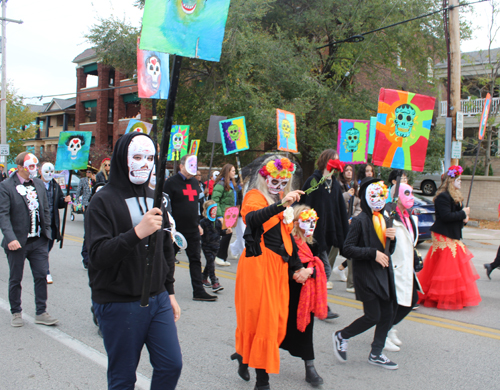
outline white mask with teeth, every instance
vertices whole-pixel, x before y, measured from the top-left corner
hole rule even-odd
[[[133,138],[130,143],[128,149],[127,163],[129,170],[129,180],[134,184],[139,185],[144,184],[148,180],[154,165],[155,150],[153,141],[149,137],[140,135]]]
[[[266,183],[268,188],[269,193],[273,195],[277,195],[278,194],[286,188],[290,179],[276,179],[269,175],[266,179]]]

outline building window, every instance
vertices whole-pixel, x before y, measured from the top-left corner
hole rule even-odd
[[[114,118],[114,99],[108,99],[108,111],[107,122],[113,122]]]

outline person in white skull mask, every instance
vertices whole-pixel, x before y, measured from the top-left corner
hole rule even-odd
[[[116,142],[111,163],[111,173],[108,183],[92,197],[85,220],[85,229],[89,258],[89,276],[94,312],[101,331],[108,358],[108,388],[133,388],[136,380],[136,370],[144,343],[152,357],[150,361],[153,367],[151,388],[175,389],[182,367],[182,360],[175,322],[180,318],[181,311],[174,294],[174,254],[169,220],[162,204],[161,208],[153,207],[154,192],[147,186],[155,160],[155,149],[151,137],[142,133],[134,132],[125,134]],[[147,308],[140,306],[148,244],[151,235],[156,232],[156,250],[153,256],[153,268]]]
[[[395,309],[397,305],[393,269],[390,255],[394,252],[396,245],[395,228],[386,228],[386,219],[381,212],[384,206],[388,191],[384,183],[375,178],[365,178],[361,183],[359,194],[360,195],[362,212],[352,220],[344,245],[344,253],[346,257],[352,259],[356,299],[363,302],[364,315],[343,329],[333,333],[334,353],[338,360],[345,364],[347,360],[347,348],[349,339],[366,331],[375,326],[375,332],[368,360],[370,364],[393,370],[399,367],[382,353],[388,332],[391,327]],[[389,245],[388,251],[389,255],[386,255],[386,245]]]
[[[56,180],[54,178],[55,169],[53,164],[49,162],[44,162],[39,169],[39,173],[41,178],[44,183],[47,194],[51,217],[51,223],[52,235],[48,243],[48,252],[50,253],[55,240],[60,241],[61,240],[60,227],[59,209],[64,209],[71,200],[71,196],[69,195],[65,196]],[[47,270],[47,283],[52,285],[53,279],[49,267]]]

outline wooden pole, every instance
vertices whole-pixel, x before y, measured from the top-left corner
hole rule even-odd
[[[461,110],[461,63],[460,40],[459,7],[459,0],[449,0],[449,4],[450,8],[449,13],[449,24],[450,46],[450,70],[451,76],[449,81],[450,85],[450,114],[452,118],[452,141],[456,141],[456,112]],[[450,165],[458,165],[459,163],[458,159],[451,159]]]
[[[62,225],[61,234],[60,248],[64,247],[63,246],[64,236],[65,232],[65,228],[67,217],[68,205],[67,203],[63,214],[63,221]],[[72,174],[72,170],[69,170],[69,177],[68,182],[66,185],[66,196],[70,195],[70,189]],[[57,207],[55,207],[54,212],[58,212]]]

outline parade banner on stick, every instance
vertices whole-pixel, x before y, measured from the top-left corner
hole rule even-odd
[[[479,132],[479,140],[482,140],[484,137],[485,131],[487,127],[487,122],[491,105],[491,97],[490,93],[488,93],[484,101],[483,108],[480,125]]]
[[[373,157],[373,165],[413,171],[423,171],[424,167],[435,102],[435,98],[414,93],[381,88],[379,97],[376,130],[376,136]]]
[[[125,133],[134,132],[141,132],[149,135],[151,131],[153,124],[145,122],[135,119],[131,119],[128,124]]]
[[[58,143],[55,170],[74,170],[87,169],[87,165],[89,160],[89,155],[92,136],[92,132],[88,131],[64,131],[60,133]]]
[[[170,86],[170,82],[169,78],[170,74],[169,67],[169,56],[168,54],[155,51],[148,51],[139,49],[140,38],[138,38],[137,51],[137,67],[138,89],[138,95],[140,98],[161,99],[167,99]]]
[[[370,117],[370,124],[369,137],[368,150],[368,154],[373,155],[373,152],[375,143],[376,133],[376,127],[377,117]]]
[[[189,151],[189,154],[198,156],[198,153],[200,144],[200,140],[196,139],[197,140],[192,140],[191,143]]]
[[[171,129],[169,146],[168,150],[167,159],[169,161],[179,161],[182,157],[186,155],[188,151],[189,133],[189,126],[185,125],[174,125]]]
[[[239,152],[245,150],[249,149],[249,146],[245,121],[245,117],[239,117],[220,121],[219,124],[220,131],[224,154],[225,155]]]
[[[370,121],[363,120],[339,119],[338,131],[337,153],[339,154],[339,161],[355,164],[361,164],[367,162],[369,131]]]
[[[207,1],[193,0],[146,0],[144,9],[140,48],[144,50],[149,50],[219,62],[230,0],[211,0]]]
[[[277,131],[278,145],[277,149],[282,151],[294,153],[298,152],[297,146],[296,129],[296,123],[295,114],[281,109],[277,109],[276,113],[277,119]]]

